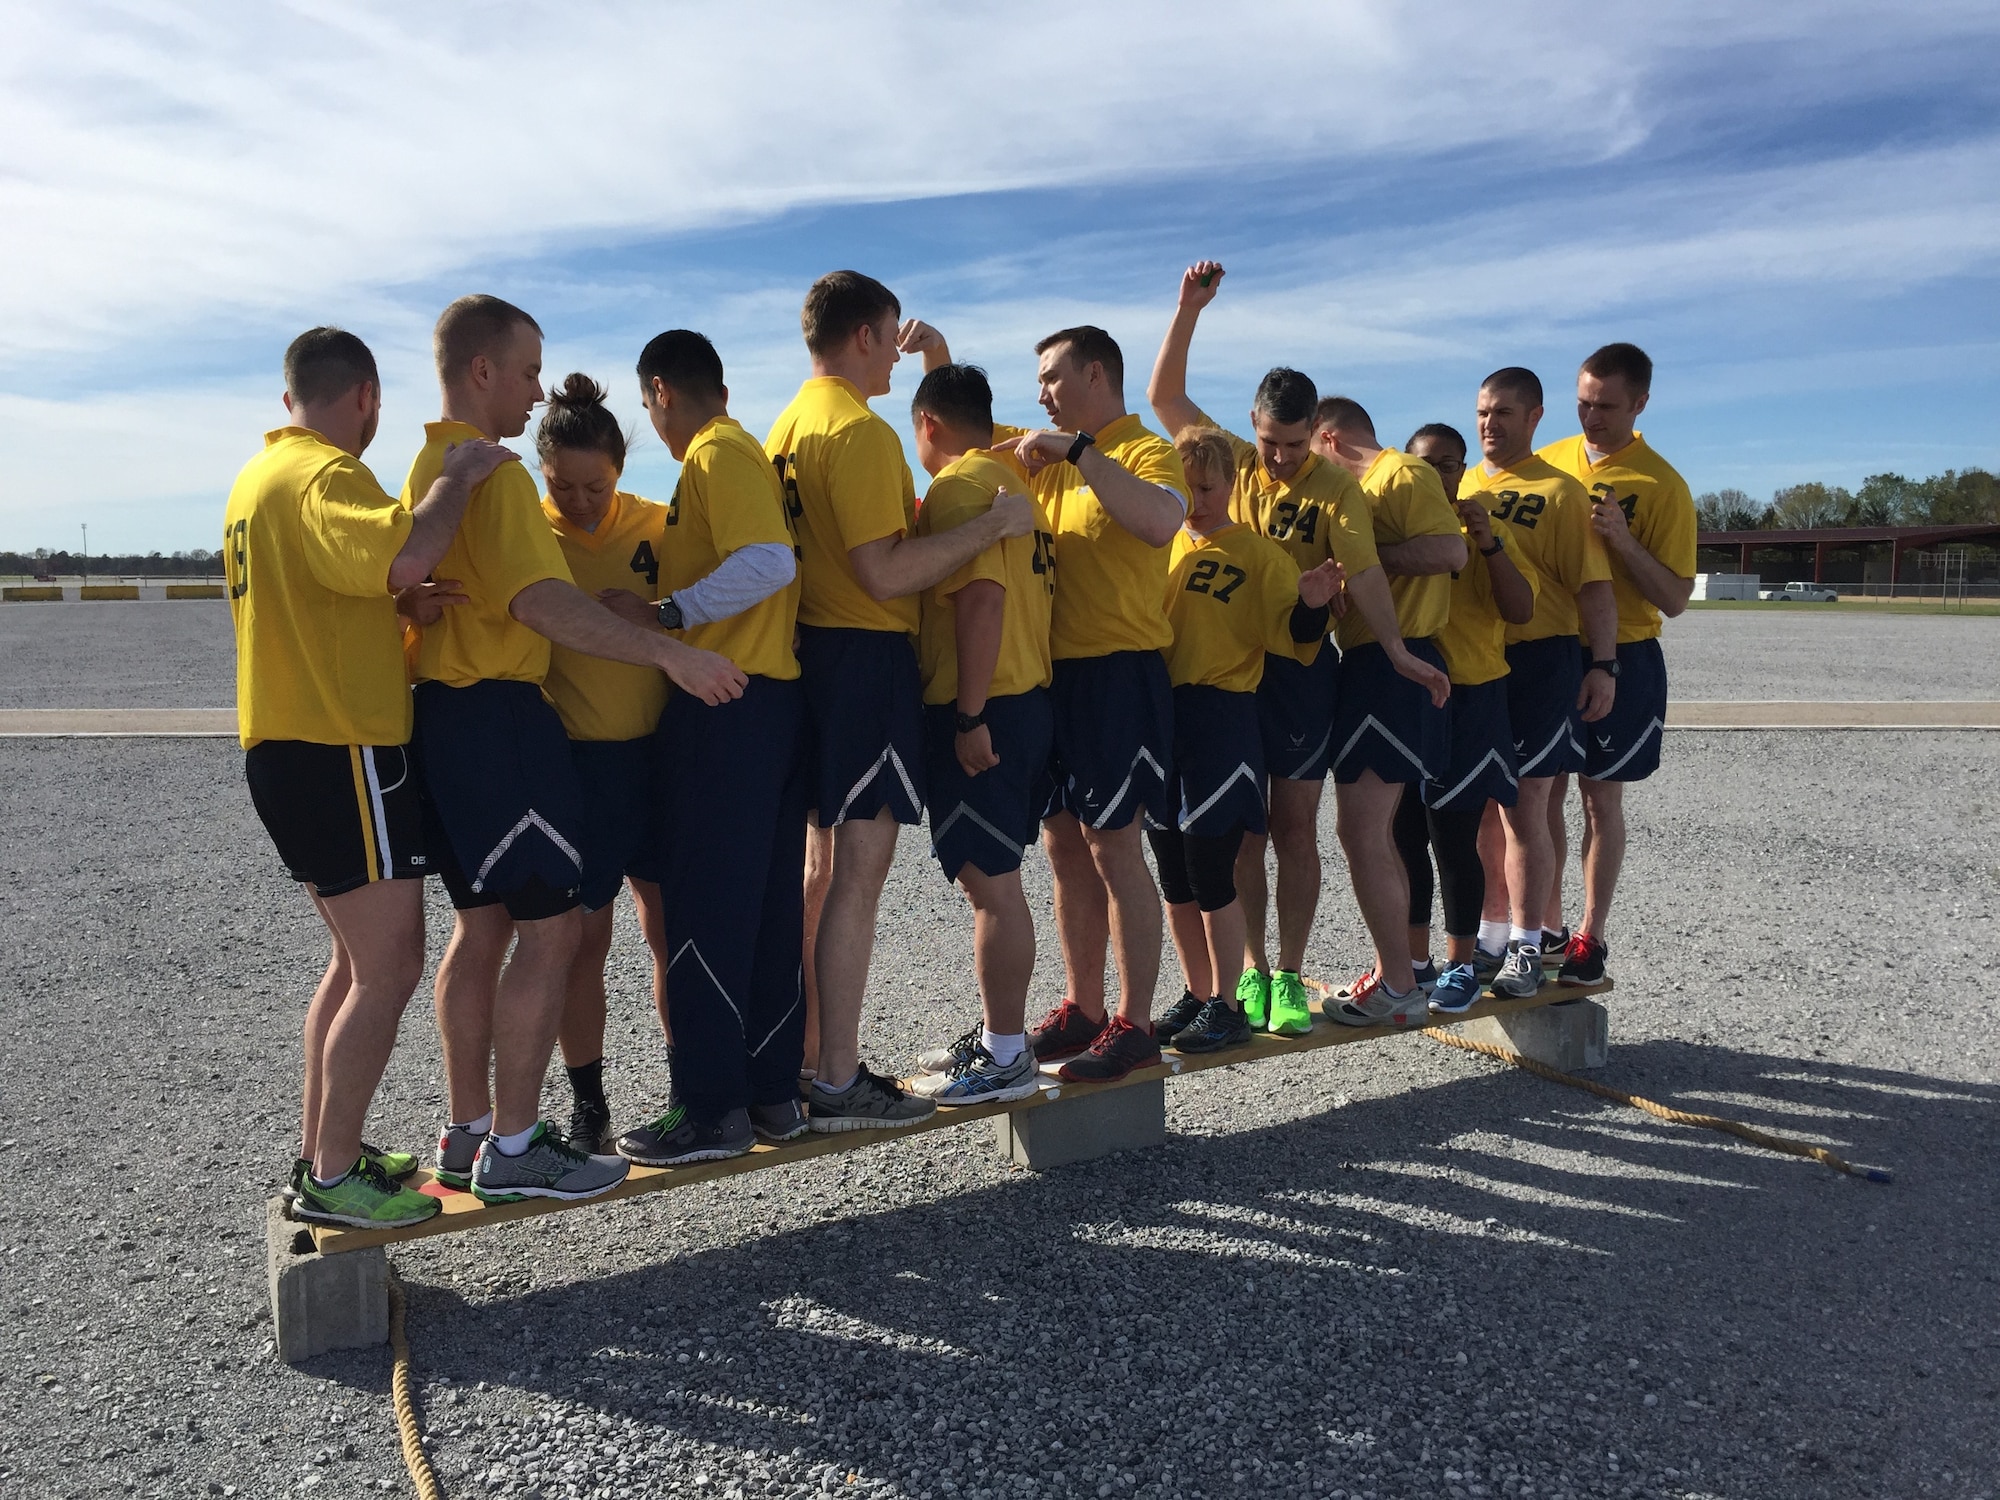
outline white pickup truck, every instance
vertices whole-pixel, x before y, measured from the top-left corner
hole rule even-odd
[[[1762,601],[1780,602],[1837,602],[1839,596],[1833,589],[1807,582],[1794,581],[1788,583],[1781,589],[1760,590],[1759,597]]]

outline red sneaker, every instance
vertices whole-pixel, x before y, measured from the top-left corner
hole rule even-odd
[[[1087,1051],[1062,1066],[1059,1076],[1068,1081],[1112,1082],[1123,1078],[1136,1069],[1156,1064],[1162,1060],[1159,1047],[1150,1027],[1143,1030],[1114,1013]]]
[[[1055,1061],[1075,1056],[1090,1047],[1107,1026],[1104,1020],[1091,1021],[1070,999],[1065,999],[1029,1032],[1029,1045],[1038,1063]]]
[[[1579,931],[1573,934],[1565,950],[1564,958],[1557,977],[1558,983],[1568,985],[1592,985],[1602,982],[1605,977],[1605,960],[1608,953],[1607,944],[1590,935]]]

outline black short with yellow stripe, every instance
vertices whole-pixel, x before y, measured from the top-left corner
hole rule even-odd
[[[292,879],[312,886],[321,897],[337,897],[379,880],[423,878],[429,871],[422,831],[422,814],[415,760],[407,746],[334,745],[292,740],[265,740],[247,750],[244,767],[253,804]]]

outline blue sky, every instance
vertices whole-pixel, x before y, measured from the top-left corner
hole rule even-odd
[[[1238,420],[1263,369],[1288,362],[1367,404],[1389,436],[1436,418],[1467,426],[1477,379],[1502,363],[1538,368],[1553,396],[1545,436],[1574,430],[1565,395],[1579,357],[1611,337],[1640,341],[1660,367],[1646,431],[1700,492],[2000,463],[2000,17],[1990,5],[1725,5],[1493,7],[1288,0],[1227,13],[1194,4],[845,5],[481,6],[479,33],[440,6],[72,4],[23,5],[0,91],[0,547],[73,546],[87,522],[94,551],[210,546],[231,476],[281,415],[277,361],[294,332],[327,320],[361,332],[382,361],[389,409],[368,461],[393,490],[435,409],[427,329],[445,300],[474,289],[520,301],[548,330],[548,372],[591,371],[637,428],[632,358],[662,327],[701,327],[723,351],[738,416],[760,432],[805,374],[796,307],[814,275],[847,264],[878,275],[994,377],[1004,416],[1033,420],[1032,341],[1071,321],[1103,323],[1124,345],[1135,409],[1184,264],[1213,255],[1231,271],[1193,352],[1194,393],[1219,419]],[[664,495],[674,465],[643,431],[629,487]],[[901,424],[914,371],[880,407]]]

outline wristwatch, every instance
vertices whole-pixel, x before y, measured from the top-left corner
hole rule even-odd
[[[969,733],[985,725],[986,721],[985,712],[983,708],[979,713],[973,714],[957,712],[955,716],[956,731],[959,735]]]
[[[659,601],[657,608],[657,616],[660,627],[667,630],[681,630],[684,625],[684,617],[681,609],[672,597],[668,596]]]
[[[1084,451],[1095,443],[1095,439],[1093,435],[1087,432],[1078,432],[1066,455],[1066,461],[1073,465],[1077,462]]]
[[[1480,555],[1489,558],[1505,550],[1502,542],[1497,537],[1491,547],[1478,547]]]
[[[1605,673],[1615,681],[1620,677],[1620,662],[1614,658],[1609,660],[1594,660],[1589,662],[1586,668],[1586,673],[1590,671],[1601,671]]]

